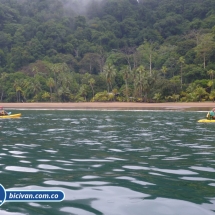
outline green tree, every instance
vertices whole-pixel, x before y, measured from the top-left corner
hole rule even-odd
[[[172,97],[172,99],[176,102],[179,100],[180,96],[181,95],[175,94],[173,94]]]
[[[144,44],[139,47],[138,50],[142,55],[146,62],[148,63],[149,67],[150,77],[152,74],[152,69],[153,69],[152,67],[154,58],[156,57],[156,53],[155,51],[156,45],[154,43],[150,42],[144,42]],[[143,63],[145,63],[144,61]]]
[[[209,99],[213,101],[214,103],[215,97],[215,90],[212,90],[209,95]]]
[[[162,69],[161,70],[164,75],[164,79],[165,78],[167,71],[167,67],[166,66],[162,66]]]
[[[135,83],[135,89],[137,94],[141,99],[142,101],[143,86],[143,82],[145,70],[144,66],[140,65],[142,66],[139,66],[136,70],[137,75],[136,76],[134,81]]]
[[[87,55],[86,53],[80,62],[79,62],[81,73],[87,73],[89,72],[90,74],[94,73],[98,70],[98,66],[97,61],[98,55],[94,53],[87,53]]]
[[[6,85],[4,85],[6,78],[7,80],[8,74],[6,72],[2,72],[4,73],[1,73],[0,78],[0,89],[1,95],[0,99],[1,97],[0,101],[2,102],[4,94],[4,91],[5,87],[4,86]]]
[[[157,100],[155,101],[157,102],[161,101],[162,96],[161,93],[155,93],[153,99]]]
[[[94,98],[94,91],[95,79],[91,78],[90,77],[89,83],[92,90],[93,96]]]
[[[213,51],[215,47],[215,42],[214,42],[212,34],[208,33],[210,34],[205,34],[201,36],[201,38],[200,43],[196,46],[195,51],[196,49],[197,54],[203,58],[203,67],[205,70],[206,66],[206,60],[210,58],[209,57],[213,54]]]
[[[182,90],[183,78],[183,67],[185,63],[185,61],[184,57],[181,56],[179,59],[178,63],[180,64],[180,69],[181,83],[181,88]]]
[[[50,90],[50,99],[52,103],[52,95],[53,89],[55,85],[54,79],[50,77],[49,79],[48,77],[48,81],[47,79],[46,83]]]
[[[48,101],[50,98],[51,97],[49,92],[44,92],[42,95],[42,99],[46,101]]]
[[[66,79],[63,77],[65,76],[61,74],[63,73],[67,73],[69,70],[69,69],[66,63],[59,63],[55,64],[48,64],[48,66],[50,69],[54,74],[55,88],[55,92],[57,92],[59,87],[59,83],[60,85],[62,81],[62,79]]]
[[[202,101],[203,96],[206,96],[208,94],[204,88],[202,87],[197,87],[194,92],[195,92],[195,93],[197,96],[199,101]]]
[[[64,102],[69,101],[71,93],[70,92],[69,88],[67,86],[63,85],[61,85],[58,89],[57,93],[59,97],[60,100]]]
[[[130,74],[130,70],[129,66],[123,66],[122,70],[121,70],[123,77],[124,82],[125,80],[126,90],[126,97],[127,103],[129,100],[128,95],[129,97],[128,83],[129,78]]]
[[[22,80],[15,79],[17,80],[14,81],[14,85],[13,85],[15,89],[17,98],[17,102],[20,102],[21,100],[22,85]]]
[[[30,86],[29,87],[32,92],[33,92],[34,96],[34,97],[38,103],[38,95],[41,90],[41,84],[37,77],[34,78],[33,77],[30,81]]]
[[[116,74],[116,70],[114,65],[109,63],[105,65],[103,69],[107,84],[108,90],[108,94],[111,89],[112,91],[112,84],[113,78],[114,78]]]
[[[210,75],[210,79],[212,80],[212,83],[211,86],[213,90],[214,84],[214,77],[215,71],[211,69],[206,73],[209,75]]]
[[[79,92],[80,96],[84,97],[84,100],[87,101],[87,97],[86,99],[88,91],[87,86],[86,84],[85,84],[81,86]]]

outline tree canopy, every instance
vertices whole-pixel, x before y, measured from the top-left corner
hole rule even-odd
[[[156,101],[195,101],[214,100],[215,48],[215,0],[209,0],[88,0],[0,0],[0,102],[41,101],[61,101],[65,102],[74,101],[143,101],[147,102]]]

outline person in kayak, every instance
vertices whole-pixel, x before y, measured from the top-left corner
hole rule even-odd
[[[211,119],[210,120],[212,119],[215,120],[215,108],[212,109],[212,110],[208,112],[207,117],[207,119]]]
[[[4,116],[9,114],[2,108],[4,107],[0,107],[0,116]]]

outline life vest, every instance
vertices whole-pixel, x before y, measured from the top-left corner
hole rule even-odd
[[[214,116],[212,111],[210,111],[209,111],[206,116],[206,118],[210,120],[213,119],[213,115]],[[211,113],[212,112],[212,115]]]

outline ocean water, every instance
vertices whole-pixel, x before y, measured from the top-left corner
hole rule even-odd
[[[18,119],[0,119],[0,182],[6,189],[35,190],[62,190],[65,194],[65,199],[61,202],[23,202],[19,203],[11,202],[5,202],[0,208],[1,215],[88,215],[178,215],[210,215],[215,214],[215,124],[196,123],[198,119],[205,118],[205,112],[157,111],[98,111],[40,110],[12,110],[13,113],[22,112],[22,117]]]

